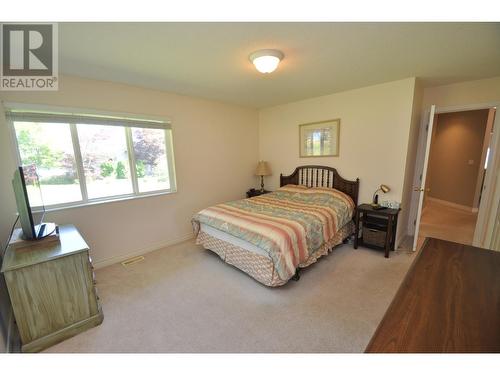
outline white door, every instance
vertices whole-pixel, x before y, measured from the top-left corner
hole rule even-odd
[[[415,222],[415,231],[413,245],[413,251],[415,251],[417,247],[418,237],[423,204],[424,196],[426,190],[425,186],[426,182],[426,178],[429,156],[431,142],[435,111],[435,105],[432,105],[430,111],[429,117],[428,124],[426,128],[426,141],[424,159],[423,165],[421,173],[421,179],[420,186],[415,186],[413,190],[419,193],[418,203],[417,214]]]

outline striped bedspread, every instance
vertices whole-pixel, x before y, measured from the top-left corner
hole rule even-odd
[[[208,225],[251,243],[266,251],[272,259],[278,274],[282,280],[287,280],[293,276],[297,267],[307,262],[308,258],[318,251],[324,250],[339,229],[348,223],[352,218],[354,210],[354,203],[348,195],[337,190],[329,188],[309,188],[297,185],[286,185],[275,192],[255,197],[212,206],[201,211],[194,216],[192,221],[195,234],[199,233],[200,223]]]

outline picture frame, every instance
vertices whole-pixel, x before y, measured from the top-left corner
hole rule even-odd
[[[299,127],[299,155],[301,158],[310,157],[332,157],[339,156],[339,145],[340,119],[329,120],[300,124]]]

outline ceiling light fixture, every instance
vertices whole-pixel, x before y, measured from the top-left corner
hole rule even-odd
[[[280,62],[284,57],[284,55],[281,51],[277,50],[269,49],[260,50],[252,53],[249,57],[250,61],[254,64],[257,70],[262,73],[270,73],[274,71],[278,66]]]

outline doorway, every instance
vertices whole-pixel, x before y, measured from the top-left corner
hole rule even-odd
[[[491,138],[496,110],[495,108],[484,108],[482,109],[457,111],[435,114],[430,134],[430,142],[425,184],[421,214],[416,245],[418,250],[426,237],[432,237],[470,245],[473,241],[488,163]]]

